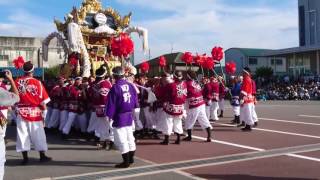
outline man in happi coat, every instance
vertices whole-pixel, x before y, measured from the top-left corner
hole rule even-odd
[[[243,70],[243,82],[241,87],[240,100],[241,107],[240,108],[240,120],[245,123],[245,127],[241,129],[244,131],[249,131],[253,130],[250,128],[254,125],[253,114],[252,116],[253,109],[252,111],[253,107],[254,99],[252,94],[253,92],[252,84],[251,73],[250,69],[247,67],[246,66]]]
[[[103,148],[107,148],[109,150],[113,145],[114,139],[113,134],[112,123],[112,119],[109,119],[106,115],[105,110],[105,106],[107,102],[107,96],[112,86],[111,82],[105,78],[107,74],[107,73],[106,69],[101,67],[101,68],[97,69],[96,72],[96,80],[93,84],[91,88],[90,88],[92,92],[92,99],[93,106],[95,110],[95,114],[93,114],[93,121],[97,121],[95,123],[95,135],[100,138],[100,142],[98,145],[99,149]],[[107,140],[109,140],[109,143],[107,147],[107,144]]]
[[[219,109],[217,110],[220,110],[220,115],[217,117],[221,117],[219,118],[223,117],[224,109],[225,109],[224,107],[225,101],[226,89],[224,80],[222,76],[218,76],[219,86],[219,102],[218,100]]]
[[[106,116],[113,120],[114,136],[115,144],[118,148],[122,155],[123,162],[114,166],[117,168],[127,168],[134,163],[134,156],[136,149],[135,138],[134,138],[132,126],[133,122],[133,113],[134,109],[138,107],[138,100],[137,93],[134,86],[130,83],[126,81],[124,77],[125,73],[122,67],[115,67],[112,71],[116,82],[111,89],[108,95],[106,106]]]
[[[60,118],[60,106],[62,99],[61,95],[62,93],[62,89],[65,82],[65,78],[63,77],[59,77],[58,83],[51,89],[50,93],[49,93],[52,100],[51,105],[52,103],[52,112],[50,118],[48,122],[48,128],[56,128],[59,126]]]
[[[36,151],[39,151],[40,155],[40,162],[46,162],[52,160],[44,154],[48,150],[45,132],[44,129],[44,122],[43,111],[46,110],[46,105],[50,100],[50,99],[46,90],[41,82],[33,77],[34,65],[29,61],[24,64],[23,68],[25,75],[17,79],[15,82],[19,92],[20,100],[17,109],[18,113],[17,120],[17,141],[16,148],[17,152],[22,152],[23,158],[22,165],[26,165],[29,161],[28,157],[28,153],[31,149],[31,145],[33,144]]]
[[[181,71],[176,71],[174,74],[174,81],[168,84],[167,85],[165,90],[166,94],[166,97],[164,101],[165,121],[165,123],[163,127],[163,133],[165,136],[165,138],[163,142],[160,143],[163,145],[168,145],[169,143],[169,137],[173,132],[176,134],[177,138],[175,142],[175,144],[180,144],[180,138],[182,133],[183,135],[182,120],[185,109],[185,105],[187,98],[187,86],[185,82],[184,80],[183,82],[183,75]]]
[[[240,99],[241,83],[238,77],[236,77],[232,76],[231,79],[232,86],[231,91],[231,96],[232,94],[231,100],[231,104],[234,115],[234,118],[231,123],[234,124],[239,124],[240,122]]]
[[[188,71],[187,76],[187,94],[189,110],[187,112],[187,117],[185,123],[185,127],[187,130],[188,137],[184,138],[185,141],[191,141],[192,139],[192,130],[194,126],[196,121],[198,121],[202,128],[206,130],[207,134],[207,142],[211,142],[211,131],[212,127],[206,114],[205,103],[202,93],[202,89],[198,82],[196,82],[196,73],[192,71]]]

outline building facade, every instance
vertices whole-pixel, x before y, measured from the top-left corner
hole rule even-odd
[[[42,62],[42,50],[41,52],[43,38],[31,37],[16,37],[4,36],[0,36],[0,67],[8,67],[13,66],[12,61],[19,56],[22,56],[26,61],[30,61],[38,67],[52,67],[64,63],[65,59],[64,58],[64,53],[62,47],[56,39],[52,40],[49,47],[49,62]]]
[[[232,60],[236,62],[238,69],[242,69],[246,65],[255,71],[256,68],[266,66],[271,67],[276,75],[287,74],[295,77],[304,76],[319,76],[320,72],[320,15],[319,17],[320,9],[320,0],[298,0],[298,12],[299,20],[298,18],[299,28],[299,46],[295,47],[275,50],[265,49],[259,49],[233,48],[226,50],[226,60],[227,62]]]
[[[264,49],[242,48],[231,48],[225,51],[225,56],[226,62],[234,61],[236,63],[237,67],[237,73],[240,73],[244,67],[248,67],[253,71],[251,72],[255,73],[256,69],[260,67],[268,67],[272,68],[275,75],[280,75],[286,73],[286,61],[285,57],[274,57],[270,56],[270,57],[265,56],[266,53],[271,52],[272,52],[272,50],[266,49]]]
[[[320,1],[318,0],[299,0],[298,2],[299,28],[299,42],[300,46],[309,46],[320,45],[320,15],[319,17],[320,9]]]

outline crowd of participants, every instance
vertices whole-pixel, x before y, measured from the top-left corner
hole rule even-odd
[[[232,94],[232,99],[231,103],[234,108],[234,118],[233,122],[245,127],[244,131],[251,130],[251,127],[257,124],[257,120],[256,113],[251,113],[251,107],[245,113],[253,115],[253,123],[245,123],[245,116],[240,121],[240,105],[249,102],[254,102],[254,98],[255,93],[248,95],[241,95],[241,85],[243,80],[243,76],[233,77],[232,82],[233,88],[226,88],[224,80],[221,76],[205,77],[198,81],[196,73],[189,71],[185,74],[178,71],[172,74],[165,73],[160,77],[147,77],[147,75],[141,75],[137,76],[135,70],[130,69],[126,74],[126,79],[135,86],[139,99],[139,108],[136,108],[132,114],[134,119],[133,127],[135,139],[151,138],[156,139],[160,139],[160,134],[164,134],[164,138],[161,144],[168,145],[170,135],[175,133],[176,137],[175,144],[180,144],[182,135],[185,129],[187,135],[183,140],[192,141],[192,131],[194,124],[198,121],[203,129],[207,132],[207,142],[211,142],[211,131],[212,127],[210,122],[218,121],[219,117],[223,117],[225,100],[226,95]],[[94,139],[98,149],[110,149],[114,148],[114,138],[112,128],[113,121],[105,116],[105,107],[108,93],[114,83],[114,78],[106,76],[106,70],[101,68],[96,71],[96,77],[84,78],[78,77],[74,79],[69,79],[59,78],[55,84],[48,84],[51,100],[45,121],[46,127],[50,131],[59,131],[63,139],[68,139],[72,130],[88,140]],[[246,102],[242,101],[244,98]]]
[[[170,145],[170,135],[174,134],[176,138],[173,144],[179,144],[183,141],[192,141],[192,131],[197,121],[201,127],[207,133],[206,142],[212,142],[212,122],[218,121],[224,114],[225,98],[230,94],[230,101],[233,108],[234,118],[231,123],[238,124],[242,131],[251,131],[253,126],[257,126],[258,119],[254,108],[256,91],[256,84],[251,78],[251,72],[249,68],[244,68],[242,76],[232,77],[231,81],[232,87],[228,89],[222,76],[204,77],[200,80],[194,71],[185,72],[177,71],[170,73],[164,72],[161,77],[147,77],[147,75],[137,75],[135,67],[123,69],[119,67],[114,68],[111,76],[107,76],[107,70],[103,66],[95,71],[95,77],[84,78],[80,77],[66,79],[60,76],[54,83],[48,83],[45,89],[39,81],[32,77],[34,65],[25,63],[24,68],[26,75],[16,80],[17,87],[19,91],[20,101],[13,108],[11,116],[15,121],[17,126],[17,152],[21,152],[23,156],[22,166],[28,164],[28,153],[33,145],[40,154],[40,162],[51,161],[51,157],[47,157],[44,153],[48,150],[45,133],[59,134],[63,140],[67,140],[71,138],[83,138],[90,142],[94,141],[97,148],[110,150],[115,148],[121,152],[123,161],[115,166],[119,168],[128,168],[134,161],[134,156],[136,148],[136,141],[143,138],[158,139],[161,145]],[[47,96],[46,88],[49,92]]]

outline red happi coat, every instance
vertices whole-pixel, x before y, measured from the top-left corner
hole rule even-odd
[[[61,87],[58,85],[57,85],[53,87],[49,94],[51,100],[52,106],[54,109],[58,109],[61,103],[61,95],[62,87]]]
[[[171,115],[178,116],[183,114],[184,106],[185,103],[187,98],[187,86],[185,82],[174,82],[167,85],[165,90],[166,94],[164,109],[165,112]]]
[[[100,80],[99,82],[95,82],[90,88],[91,97],[92,103],[96,113],[97,117],[105,117],[105,106],[107,102],[107,96],[110,91],[112,84],[107,80]]]
[[[219,91],[220,89],[219,82],[215,80],[211,81],[210,83],[212,90],[212,101],[219,101],[219,93],[220,95]]]
[[[28,77],[24,76],[25,77],[18,78],[15,82],[18,89],[20,98],[20,102],[18,104],[18,114],[24,119],[22,120],[31,121],[41,121],[43,120],[42,113],[43,106],[47,104],[50,100],[50,99],[46,90],[42,83],[38,80],[32,77]]]
[[[244,104],[246,104],[254,102],[253,94],[251,93],[253,93],[252,80],[250,76],[246,75],[243,80],[241,88],[241,99],[243,100]]]
[[[156,96],[157,100],[156,103],[156,107],[159,108],[163,108],[163,107],[165,100],[166,93],[165,89],[166,90],[165,86],[161,85],[159,85],[154,88],[154,92]]]
[[[225,97],[226,92],[225,91],[225,86],[224,82],[220,82],[222,83],[219,83],[219,100],[226,98]]]
[[[190,80],[186,82],[187,86],[187,96],[189,103],[189,107],[190,109],[198,107],[204,104],[205,104],[205,102],[202,93],[202,89],[200,85],[196,82],[194,80]]]
[[[80,90],[80,84],[79,86],[73,85],[69,87],[68,95],[69,105],[68,110],[71,112],[77,113],[81,113],[84,112],[84,98],[82,92],[81,88]]]
[[[207,106],[209,106],[211,101],[212,101],[213,97],[212,87],[210,82],[206,82],[208,83],[204,84],[204,87],[202,92],[203,94],[203,96],[205,100]]]
[[[59,107],[60,111],[67,110],[65,111],[69,111],[69,90],[71,86],[72,85],[65,85],[67,86],[63,86],[61,89],[60,94],[60,102]]]

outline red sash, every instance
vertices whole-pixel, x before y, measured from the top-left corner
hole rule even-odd
[[[18,113],[24,120],[31,121],[41,121],[43,120],[42,113],[42,109],[41,111],[40,107],[18,107],[17,110],[18,108]]]
[[[105,109],[105,105],[96,105],[95,108],[95,110],[97,117],[105,117],[106,116],[105,112],[106,114]]]

